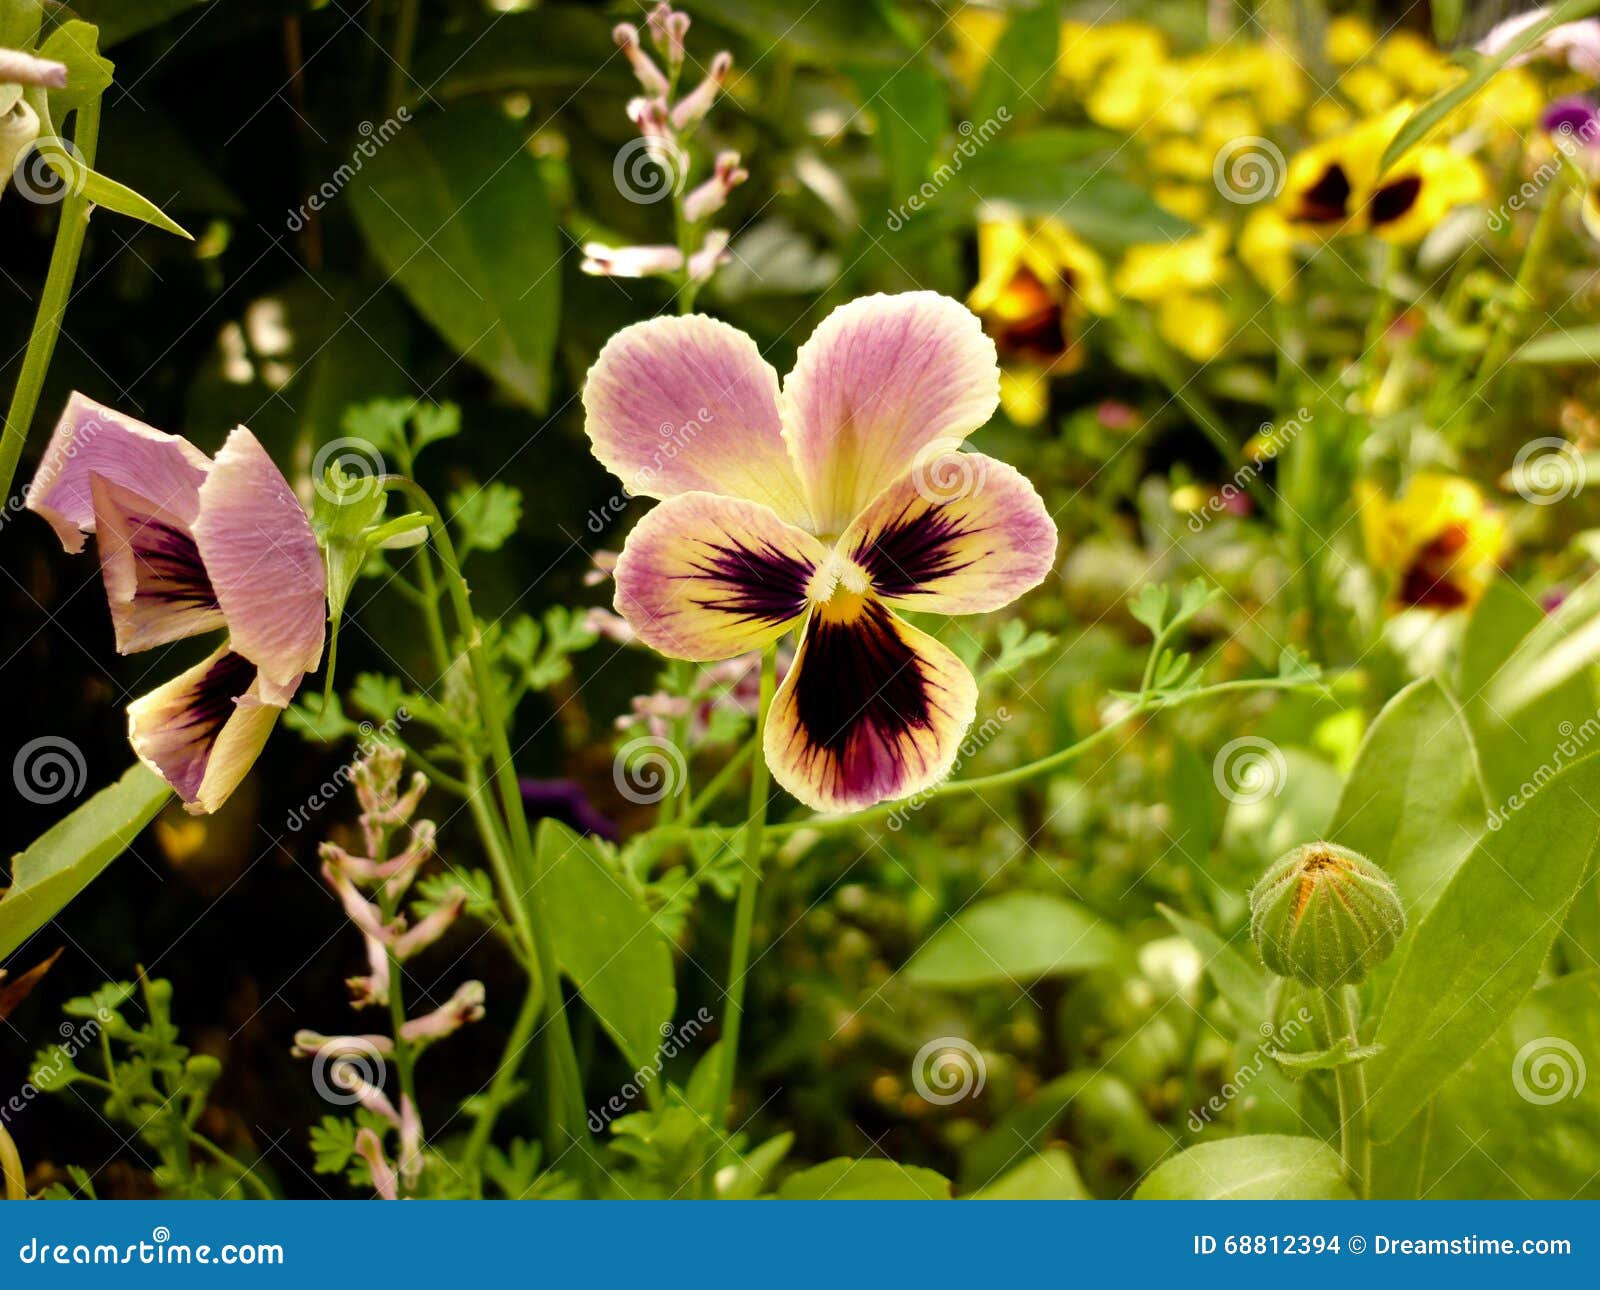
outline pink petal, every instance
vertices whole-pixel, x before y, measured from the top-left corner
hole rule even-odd
[[[172,513],[98,474],[91,477],[98,550],[119,652],[130,653],[222,627],[225,622],[189,526]]]
[[[722,660],[763,646],[793,627],[805,610],[808,584],[828,553],[813,536],[782,521],[770,509],[745,500],[690,492],[658,504],[630,533],[616,567],[616,608],[642,641],[669,657],[702,661]]]
[[[588,375],[583,394],[587,430],[596,457],[620,479],[629,494],[666,498],[694,490],[757,501],[792,523],[805,525],[808,518],[801,487],[785,447],[778,410],[778,378],[747,335],[725,324],[700,315],[654,319],[624,328],[607,342]]]
[[[130,742],[139,758],[171,785],[192,814],[215,812],[239,784],[263,748],[281,709],[262,702],[257,671],[248,660],[224,646],[200,663],[128,706]]]
[[[1053,567],[1057,544],[1056,526],[1032,484],[1011,466],[982,454],[952,451],[927,454],[911,474],[882,492],[841,539],[840,546],[868,575],[874,594],[895,608],[949,614],[987,612],[1002,607],[1041,583]]]
[[[96,474],[141,496],[187,525],[192,523],[198,511],[198,491],[211,464],[207,457],[182,437],[164,433],[73,392],[25,496],[25,504],[52,524],[67,552],[81,552],[86,534],[96,531],[90,477]]]
[[[288,484],[251,432],[242,426],[231,432],[200,492],[199,514],[194,524],[196,542],[230,630],[232,648],[255,664],[261,672],[263,701],[285,706],[305,673],[315,670],[321,659],[326,611],[324,566],[308,518]]]
[[[940,440],[952,447],[989,420],[999,403],[999,370],[993,341],[985,335],[978,318],[958,302],[933,292],[861,297],[830,313],[801,348],[783,390],[784,429],[804,483],[816,533],[837,535],[888,485],[908,473],[919,453]]]
[[[765,733],[764,751],[775,780],[801,802],[821,812],[847,812],[924,790],[948,775],[976,709],[976,683],[964,664],[945,646],[902,621],[878,601],[846,596],[817,607],[807,622],[799,653],[775,696]]]

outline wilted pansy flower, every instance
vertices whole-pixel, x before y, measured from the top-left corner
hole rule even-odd
[[[607,343],[590,372],[583,395],[594,453],[632,492],[664,499],[631,533],[616,567],[616,606],[643,641],[669,657],[712,662],[761,648],[798,628],[801,645],[772,702],[764,751],[777,782],[814,810],[845,811],[918,791],[947,775],[976,707],[976,681],[947,647],[900,619],[897,609],[955,614],[997,610],[1040,582],[1054,563],[1056,528],[1028,480],[1000,461],[958,450],[963,439],[993,416],[1000,377],[993,343],[961,304],[932,292],[860,298],[833,311],[803,346],[783,387],[748,335],[702,315],[656,319],[625,328]]]
[[[1369,482],[1358,483],[1356,497],[1368,560],[1389,578],[1389,600],[1395,608],[1422,608],[1445,611],[1474,606],[1492,580],[1508,547],[1508,531],[1503,513],[1488,504],[1476,484],[1464,478],[1424,472],[1413,477],[1400,497],[1392,500]]]
[[[95,534],[119,653],[136,652],[208,631],[227,630],[227,639],[210,656],[129,706],[129,738],[140,759],[165,778],[193,814],[215,811],[244,777],[303,678],[320,664],[326,610],[324,565],[307,517],[283,476],[248,429],[237,427],[213,459],[185,439],[162,432],[74,393],[26,494],[26,505],[51,523],[68,552],[80,552],[87,534]]]
[[[1013,220],[988,220],[978,226],[978,281],[968,296],[968,306],[981,317],[986,332],[994,339],[1001,363],[1000,400],[1008,418],[1021,425],[1033,425],[1043,419],[1048,406],[1048,377],[1074,371],[1084,360],[1079,333],[1086,314],[1106,314],[1113,308],[1100,257],[1059,222],[1044,220],[1032,226]]]

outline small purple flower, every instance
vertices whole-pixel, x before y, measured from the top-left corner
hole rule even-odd
[[[592,835],[610,841],[617,841],[620,835],[617,825],[598,810],[577,781],[570,779],[542,780],[524,777],[519,781],[522,799],[532,818],[554,818],[581,833]]]
[[[67,552],[81,552],[87,534],[95,535],[119,653],[132,653],[205,632],[225,630],[228,637],[210,656],[129,706],[129,737],[137,756],[171,784],[192,814],[215,812],[243,779],[305,675],[320,666],[327,609],[324,565],[306,513],[283,476],[248,428],[236,427],[213,459],[184,438],[161,432],[74,392],[27,491],[25,504],[52,524]]]
[[[1552,102],[1546,109],[1541,119],[1542,128],[1548,133],[1574,138],[1585,146],[1594,147],[1600,144],[1600,114],[1591,100],[1581,96],[1569,96]]]

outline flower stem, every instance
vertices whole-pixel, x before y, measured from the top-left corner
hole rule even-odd
[[[470,1175],[475,1173],[482,1156],[488,1145],[498,1113],[511,1099],[511,1092],[516,1080],[524,1051],[532,1038],[543,1008],[543,994],[536,977],[531,977],[522,1005],[509,1036],[491,1084],[484,1095],[484,1107],[473,1127],[461,1158],[462,1171]]]
[[[190,1143],[202,1149],[220,1164],[236,1173],[241,1184],[245,1184],[256,1193],[259,1199],[268,1200],[277,1199],[271,1189],[245,1164],[196,1130],[187,1129],[187,1136]]]
[[[14,475],[39,400],[75,279],[88,224],[90,203],[83,191],[69,191],[62,204],[51,260],[22,365],[0,438],[0,498],[9,496]],[[96,97],[76,110],[73,146],[77,154],[75,164],[87,172],[94,164],[100,121],[100,100]]]
[[[1367,1117],[1367,1087],[1364,1062],[1347,1060],[1334,1068],[1340,1123],[1340,1152],[1351,1184],[1358,1197],[1365,1198],[1371,1174],[1371,1147]],[[1319,1011],[1326,1044],[1330,1049],[1345,1041],[1352,1049],[1358,1044],[1359,1005],[1355,987],[1335,986],[1319,993]]]
[[[745,990],[756,902],[759,891],[768,801],[768,769],[764,757],[754,758],[744,839],[743,867],[736,908],[728,974],[727,1009],[720,1045],[715,1105],[719,1123],[726,1126],[735,1084]],[[776,646],[771,644],[762,653],[760,695],[754,740],[758,746],[763,737],[766,720],[776,686]]]

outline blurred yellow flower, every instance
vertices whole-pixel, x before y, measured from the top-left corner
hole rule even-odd
[[[1329,20],[1325,33],[1324,48],[1327,58],[1336,65],[1344,66],[1361,61],[1373,50],[1377,42],[1376,32],[1366,20],[1353,15],[1340,15]]]
[[[1078,328],[1086,314],[1106,314],[1113,306],[1100,257],[1059,222],[1045,221],[1029,224],[1013,220],[986,220],[978,229],[979,277],[967,300],[995,343],[1002,369],[1001,400],[1007,416],[1020,425],[1037,424],[1048,411],[1048,378],[1074,370],[1083,360]]]
[[[1364,63],[1352,68],[1340,78],[1337,89],[1362,114],[1369,116],[1383,112],[1394,104],[1402,95],[1401,88],[1382,69]]]
[[[1502,512],[1488,504],[1479,488],[1467,478],[1436,473],[1416,475],[1398,499],[1391,499],[1369,481],[1358,482],[1355,495],[1367,558],[1389,581],[1388,601],[1393,608],[1422,608],[1445,611],[1470,607],[1477,602],[1495,575],[1509,547],[1508,529]]]
[[[1480,166],[1473,159],[1444,146],[1424,145],[1406,154],[1383,178],[1363,204],[1364,225],[1382,239],[1395,243],[1410,243],[1421,239],[1444,215],[1457,206],[1483,200],[1488,188]]]
[[[1381,41],[1374,55],[1374,62],[1410,94],[1419,98],[1429,97],[1449,87],[1465,77],[1467,73],[1427,39],[1412,31],[1397,29]]]
[[[1225,255],[1227,233],[1221,227],[1213,225],[1194,236],[1172,242],[1140,244],[1129,248],[1113,279],[1113,287],[1117,294],[1141,302],[1157,301],[1169,295],[1213,286],[1228,276],[1228,267]]]
[[[1157,306],[1156,324],[1158,333],[1166,343],[1196,362],[1207,362],[1223,350],[1231,333],[1231,325],[1226,308],[1215,296],[1181,292],[1165,296]]]
[[[1209,182],[1204,185],[1184,183],[1158,183],[1152,185],[1152,195],[1158,204],[1173,214],[1189,222],[1199,222],[1210,209],[1216,196],[1215,186]]]
[[[1168,51],[1167,39],[1159,29],[1144,23],[1127,21],[1096,24],[1069,21],[1062,24],[1057,69],[1060,77],[1075,89],[1084,90],[1114,64],[1139,63],[1151,66],[1164,62]]]
[[[1294,275],[1294,236],[1292,227],[1279,212],[1271,208],[1257,208],[1248,218],[1237,239],[1236,252],[1238,259],[1257,281],[1272,294],[1287,293]]]
[[[1008,17],[1003,12],[967,3],[957,11],[950,24],[954,42],[949,54],[951,68],[962,82],[970,88],[976,86],[998,40],[1008,24]]]
[[[1376,183],[1383,152],[1412,110],[1409,103],[1400,103],[1384,113],[1298,153],[1289,164],[1279,208],[1288,220],[1326,232],[1344,232]]]

